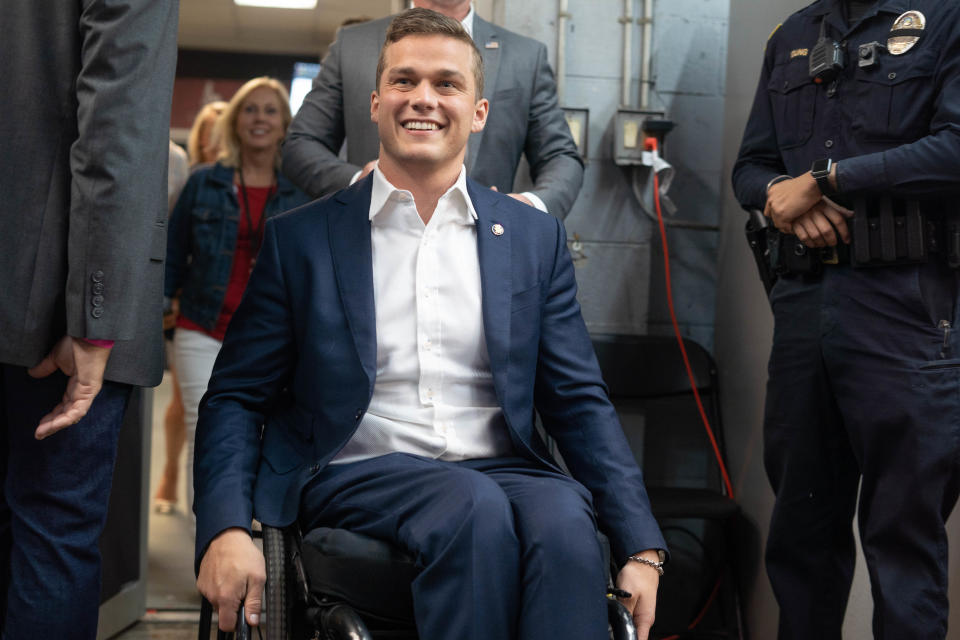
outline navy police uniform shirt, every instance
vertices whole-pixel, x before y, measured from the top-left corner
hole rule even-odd
[[[733,174],[734,195],[745,208],[765,208],[767,183],[778,175],[798,176],[808,171],[816,159],[830,158],[837,162],[838,187],[842,194],[883,194],[926,199],[960,194],[960,2],[953,0],[882,0],[849,26],[844,19],[842,0],[820,0],[794,14],[773,33],[767,43],[760,81]],[[926,18],[925,30],[914,46],[900,56],[881,50],[873,67],[859,67],[858,46],[876,41],[885,46],[896,19],[907,10],[920,11]],[[816,84],[809,75],[809,56],[819,39],[821,21],[826,21],[826,35],[839,42],[845,51],[846,65],[834,83]]]

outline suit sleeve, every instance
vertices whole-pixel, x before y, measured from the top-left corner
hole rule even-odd
[[[537,60],[532,98],[528,115],[527,133],[524,145],[524,152],[529,164],[534,187],[531,191],[542,200],[550,213],[563,220],[569,213],[579,192],[583,178],[583,164],[558,101],[553,72],[548,63],[546,46],[538,42],[537,51]]]
[[[341,68],[341,39],[333,43],[309,92],[292,122],[282,149],[283,170],[285,175],[313,199],[336,191],[349,185],[352,178],[362,168],[339,159],[338,154],[345,138],[343,91]]]
[[[252,495],[260,454],[260,429],[266,414],[275,402],[286,383],[296,362],[293,328],[275,220],[267,220],[263,244],[242,301],[232,319],[214,367],[207,391],[201,401],[196,432],[194,465],[195,491],[194,509],[197,519],[196,568],[210,541],[220,532],[233,526],[249,530],[253,513]]]
[[[67,334],[77,337],[116,340],[134,339],[141,315],[155,311],[153,287],[142,286],[163,260],[166,235],[166,193],[171,95],[175,65],[178,6],[176,0],[83,0],[79,28],[81,36],[81,67],[76,83],[78,135],[70,150],[71,191],[66,292]]]
[[[573,476],[591,491],[602,529],[610,540],[615,561],[624,562],[629,555],[647,549],[666,549],[666,545],[652,513],[642,476],[624,435],[617,415],[610,401],[577,300],[574,267],[566,246],[566,237],[561,223],[556,221],[558,228],[553,271],[542,316],[538,363],[535,386],[535,404],[548,433],[554,437]]]

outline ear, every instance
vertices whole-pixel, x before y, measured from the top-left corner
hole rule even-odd
[[[379,101],[379,97],[377,91],[372,91],[371,96],[370,117],[372,122],[378,124]]]
[[[489,111],[489,100],[482,98],[476,103],[473,121],[471,127],[471,133],[477,133],[483,130]]]

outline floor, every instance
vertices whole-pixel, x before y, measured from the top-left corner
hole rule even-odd
[[[193,569],[194,528],[191,514],[185,509],[186,493],[183,473],[181,472],[178,503],[175,511],[168,516],[151,512],[149,517],[148,556],[147,613],[135,626],[114,637],[120,640],[176,640],[196,637],[200,598],[196,590]],[[155,490],[163,462],[164,440],[162,425],[164,412],[170,400],[172,386],[167,373],[162,383],[154,391],[153,422],[151,450],[151,497]]]

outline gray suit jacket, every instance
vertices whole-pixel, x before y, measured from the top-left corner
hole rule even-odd
[[[535,185],[531,191],[543,200],[551,214],[564,219],[571,208],[582,183],[583,165],[557,100],[555,84],[545,45],[474,17],[473,38],[484,59],[485,79],[484,97],[491,102],[490,114],[484,130],[470,136],[465,162],[469,176],[485,186],[495,186],[502,192],[511,192],[522,152],[526,155]],[[331,47],[311,90],[290,126],[283,150],[283,173],[314,198],[342,189],[362,166],[379,155],[378,127],[370,121],[370,96],[375,88],[376,62],[392,16],[343,29]],[[347,142],[347,163],[337,157],[345,138]]]
[[[107,367],[107,379],[138,385],[156,385],[162,376],[161,293],[166,232],[166,175],[172,81],[175,66],[178,0],[17,0],[4,4],[0,20],[0,87],[0,203],[0,270],[4,283],[0,290],[0,363],[35,366],[62,335],[117,341]]]

